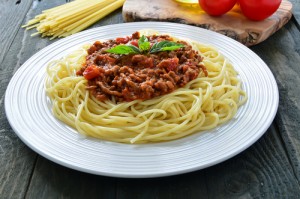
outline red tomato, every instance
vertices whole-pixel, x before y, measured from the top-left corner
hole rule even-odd
[[[210,15],[215,16],[219,16],[224,14],[233,8],[237,1],[238,0],[198,0],[199,4],[204,11]]]
[[[84,70],[83,75],[85,78],[85,79],[89,80],[94,78],[100,76],[100,72],[98,68],[96,67],[98,66],[92,65],[89,66]]]
[[[132,40],[130,43],[130,44],[135,46],[138,47],[138,40],[134,39],[136,40]]]
[[[125,38],[120,37],[118,38],[116,38],[116,43],[121,44],[125,44],[129,41],[129,37],[123,37]]]
[[[256,20],[257,21],[265,19],[273,14],[279,7],[281,3],[281,0],[239,0],[241,10],[246,17],[252,20]]]

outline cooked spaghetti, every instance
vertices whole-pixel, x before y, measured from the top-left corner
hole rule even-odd
[[[212,46],[197,43],[193,41],[185,40],[185,42],[192,46],[194,50],[197,50],[203,59],[201,63],[205,66],[207,74],[203,72],[199,72],[198,76],[188,82],[182,87],[163,95],[144,100],[138,99],[130,101],[118,101],[115,97],[107,98],[100,100],[87,89],[89,87],[87,79],[80,75],[76,74],[86,62],[87,52],[91,45],[86,45],[63,58],[59,60],[52,61],[47,67],[46,90],[52,102],[54,115],[60,120],[76,129],[82,134],[105,140],[124,143],[143,143],[167,141],[177,139],[191,134],[197,132],[211,129],[232,119],[241,105],[246,102],[247,98],[246,94],[242,89],[242,84],[238,76],[231,63]],[[179,40],[173,37],[174,42]]]

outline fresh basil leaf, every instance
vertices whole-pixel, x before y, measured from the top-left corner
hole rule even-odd
[[[148,42],[148,38],[144,35],[142,35],[138,41],[138,45],[139,45],[145,42]]]
[[[150,53],[158,52],[160,48],[159,46],[158,48],[158,43],[154,43],[151,48],[149,52]]]
[[[143,37],[142,35],[138,41],[138,44],[139,48],[135,46],[131,45],[126,45],[122,44],[114,47],[110,49],[106,50],[106,52],[117,54],[140,54],[144,52],[150,53],[154,53],[163,51],[167,51],[176,50],[185,46],[182,44],[171,41],[165,40],[160,42],[156,42],[150,49],[150,42],[149,42],[147,37],[143,35]]]
[[[153,53],[163,51],[174,50],[184,47],[184,46],[185,45],[174,42],[165,40],[154,44],[150,50],[150,53]]]
[[[150,50],[150,53],[152,53],[160,51],[161,47],[167,43],[169,42],[165,40],[165,41],[158,42],[154,44]]]
[[[150,47],[150,43],[147,38],[146,36],[142,35],[138,41],[138,45],[140,50],[143,51],[148,51]]]
[[[136,54],[141,53],[139,49],[139,48],[136,47],[132,45],[120,45],[116,46],[105,51],[107,52],[115,54]]]
[[[162,51],[169,51],[176,50],[183,47],[185,45],[180,44],[182,45],[172,46],[163,47],[161,50]]]

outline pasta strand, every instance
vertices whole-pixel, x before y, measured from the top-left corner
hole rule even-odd
[[[203,57],[203,63],[207,69],[208,75],[207,77],[200,73],[198,77],[181,88],[176,90],[171,93],[148,100],[143,101],[137,100],[129,102],[117,102],[109,100],[102,102],[92,97],[86,89],[87,81],[81,76],[76,76],[76,71],[80,69],[84,61],[87,54],[86,50],[88,45],[68,55],[60,60],[50,62],[47,68],[47,77],[45,85],[47,93],[52,102],[54,115],[62,121],[76,129],[82,134],[110,141],[126,143],[138,143],[159,142],[177,139],[197,132],[211,129],[232,119],[235,115],[239,107],[245,103],[247,99],[247,94],[242,88],[242,84],[237,73],[232,65],[218,50],[211,46],[202,44],[192,41],[188,41],[190,45],[197,49]]]
[[[48,9],[43,11],[33,19],[29,20],[28,23],[22,26],[24,28],[27,30],[31,29],[36,28],[37,32],[31,34],[31,36],[40,35],[43,37],[49,36],[51,40],[58,37],[65,37],[76,33],[88,27],[101,19],[110,13],[119,8],[124,4],[125,0],[76,0],[50,9]]]

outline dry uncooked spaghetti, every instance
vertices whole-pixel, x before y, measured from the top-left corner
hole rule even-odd
[[[71,35],[80,31],[84,29],[93,24],[115,10],[119,8],[124,4],[125,0],[77,0],[43,11],[42,14],[35,16],[35,18],[29,21],[26,25],[22,26],[28,29],[36,28],[37,32],[32,34],[32,36],[36,35],[41,34],[42,37],[48,36],[52,39],[59,37],[65,37]]]

